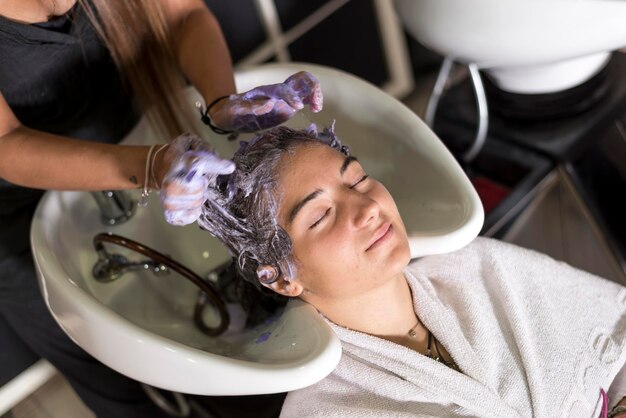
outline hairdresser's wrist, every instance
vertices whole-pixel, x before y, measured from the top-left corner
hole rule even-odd
[[[169,144],[161,151],[156,155],[152,164],[151,169],[151,176],[150,180],[151,188],[158,190],[160,189],[163,183],[163,179],[168,171],[171,161],[168,161],[167,155],[167,151],[169,148]]]
[[[229,95],[223,95],[215,98],[211,101],[207,103],[207,113],[214,125],[221,129],[225,129],[225,125],[228,123],[223,120],[227,112],[226,112],[229,100]]]
[[[207,102],[207,106],[211,106],[208,109],[208,115],[213,118],[217,114],[223,111],[228,101],[230,95],[222,95],[215,98],[209,102]]]

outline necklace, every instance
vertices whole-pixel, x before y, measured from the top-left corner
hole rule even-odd
[[[438,341],[430,331],[429,329],[424,326],[427,333],[428,342],[427,345],[426,356],[451,368],[454,370],[459,371],[459,369],[455,362],[451,359],[450,361],[446,360],[441,354],[441,350]],[[415,338],[417,334],[415,330],[422,322],[418,319],[416,325],[410,329],[407,333],[410,338]]]
[[[416,332],[415,330],[421,322],[418,319],[418,321],[414,327],[413,327],[408,331],[408,335],[413,338],[417,337],[416,336]]]

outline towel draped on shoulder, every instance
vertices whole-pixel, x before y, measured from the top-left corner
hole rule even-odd
[[[450,353],[462,371],[457,372],[414,351],[386,340],[331,324],[342,342],[343,352],[339,365],[328,377],[314,385],[290,393],[284,404],[281,417],[511,417],[598,417],[601,409],[601,388],[607,391],[626,361],[626,288],[533,251],[487,238],[477,238],[468,246],[450,254],[430,256],[412,262],[404,272],[412,291],[415,310],[421,320]]]

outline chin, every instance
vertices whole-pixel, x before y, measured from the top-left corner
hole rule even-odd
[[[401,270],[403,270],[408,266],[411,261],[411,254],[409,245],[407,243],[403,250],[400,263],[401,265]]]
[[[395,248],[390,252],[387,258],[386,267],[390,273],[394,274],[401,273],[407,267],[411,260],[410,248],[407,239],[402,242],[397,244]]]

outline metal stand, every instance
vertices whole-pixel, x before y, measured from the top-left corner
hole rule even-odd
[[[489,117],[485,92],[478,68],[474,63],[467,64],[475,95],[478,113],[478,126],[476,134],[472,144],[467,151],[460,156],[465,163],[471,163],[480,152],[483,147],[487,137]],[[429,127],[433,128],[438,105],[455,62],[449,57],[445,57],[439,72],[431,95],[428,102],[425,114],[425,121]]]

